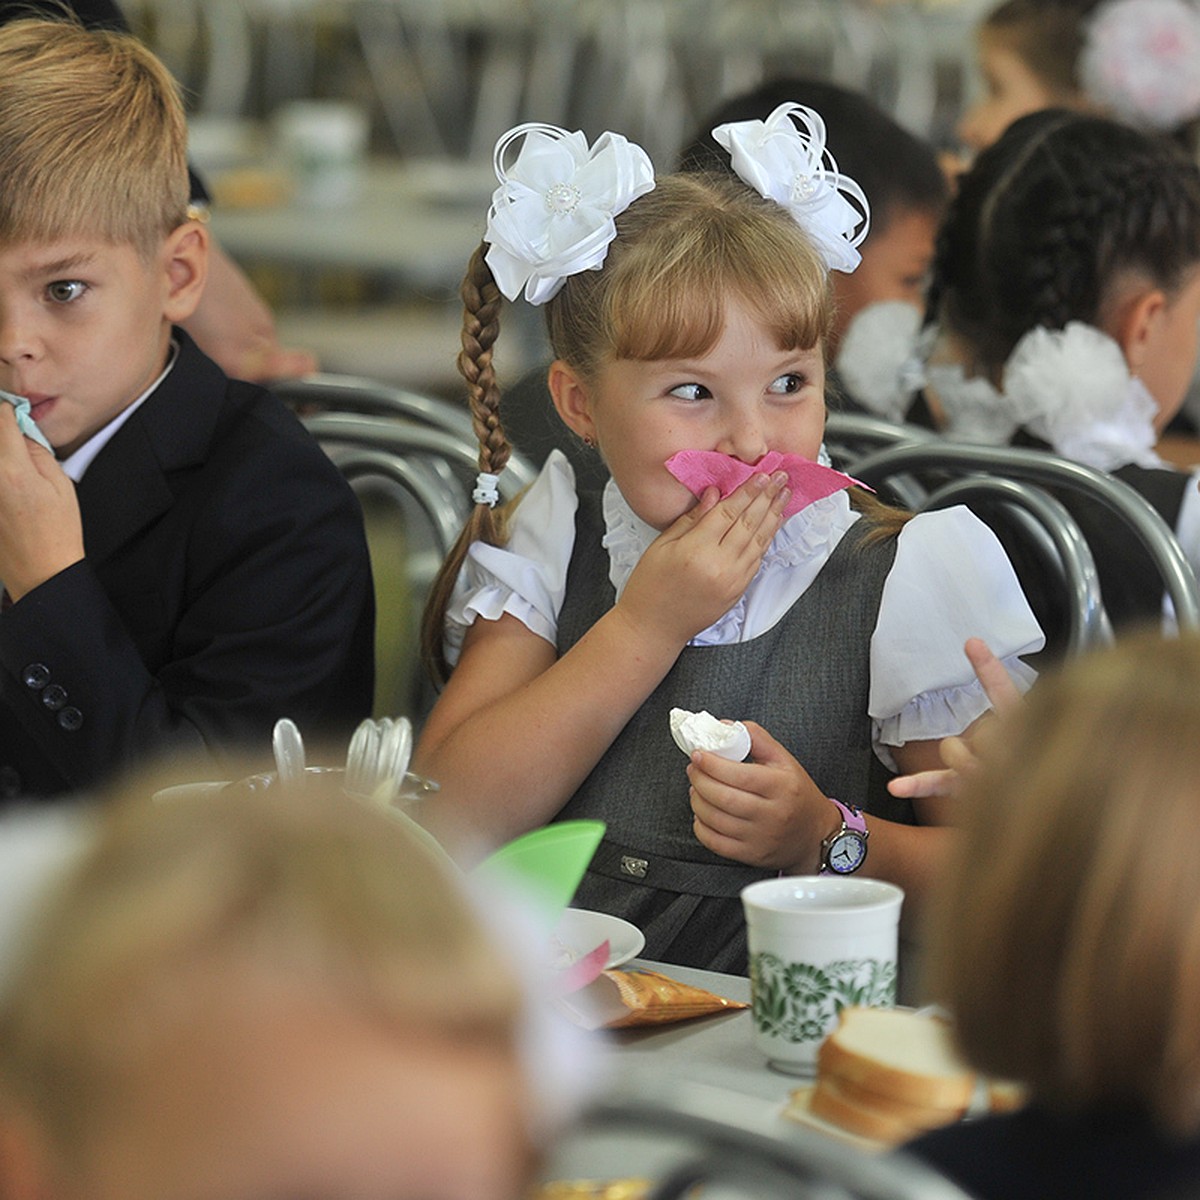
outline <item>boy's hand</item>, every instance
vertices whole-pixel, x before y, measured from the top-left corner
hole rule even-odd
[[[942,770],[923,771],[910,775],[901,775],[889,781],[887,790],[898,797],[918,799],[956,795],[965,777],[978,767],[979,754],[986,751],[989,738],[994,732],[993,715],[1001,715],[1019,704],[1022,696],[1004,666],[981,638],[971,638],[965,643],[964,650],[980,683],[992,706],[992,712],[978,718],[963,736],[943,738],[938,747],[945,766]]]
[[[725,857],[757,867],[800,870],[809,873],[817,871],[821,842],[835,825],[833,808],[801,765],[778,741],[755,722],[744,722],[751,735],[751,760],[738,763],[701,751],[694,753],[687,768],[696,837],[704,846]]]
[[[13,601],[84,557],[81,517],[73,483],[64,473],[52,454],[20,433],[12,406],[0,403],[0,580]]]
[[[659,536],[646,551],[631,575],[617,606],[635,623],[659,631],[662,637],[681,646],[719,619],[737,602],[756,573],[766,551],[783,521],[783,509],[790,494],[783,471],[770,476],[754,475],[722,501],[715,486],[706,490],[700,500]]]

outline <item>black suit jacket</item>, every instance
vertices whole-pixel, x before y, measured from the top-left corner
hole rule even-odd
[[[290,716],[308,737],[345,748],[345,732],[372,709],[374,594],[360,507],[352,491],[315,441],[277,398],[256,385],[231,380],[178,329],[179,356],[170,374],[102,449],[78,485],[86,558],[33,590],[0,616],[0,795],[43,795],[91,788],[113,772],[167,753],[224,775],[232,753],[242,746],[267,759],[274,720]]]

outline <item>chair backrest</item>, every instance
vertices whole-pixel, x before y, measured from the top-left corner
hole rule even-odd
[[[920,481],[928,494],[955,478],[987,476],[1024,481],[1052,493],[1072,515],[1086,535],[1102,581],[1106,578],[1102,560],[1109,548],[1105,532],[1117,531],[1138,546],[1159,578],[1180,628],[1194,629],[1200,626],[1200,586],[1171,529],[1149,502],[1135,490],[1114,477],[1041,450],[1011,447],[987,447],[934,439],[897,445],[868,454],[854,463],[854,476],[870,486],[884,490],[894,478]],[[1095,513],[1102,513],[1104,521],[1098,525]]]
[[[452,403],[440,397],[425,395],[369,378],[335,373],[321,372],[299,378],[279,380],[271,384],[271,391],[300,413],[310,413],[318,411],[349,412],[378,416],[397,416],[455,434],[469,440],[474,437],[471,417],[463,405]]]
[[[856,463],[868,455],[894,446],[927,441],[938,437],[933,431],[914,425],[894,422],[870,414],[834,411],[827,414],[824,438],[825,446],[835,467],[857,477]],[[897,476],[888,481],[895,501],[915,510],[919,507],[925,492],[913,481]]]
[[[468,415],[445,402],[379,384],[358,385],[360,381],[348,379],[332,385],[307,383],[300,381],[275,385],[272,390],[284,400],[295,403],[305,424],[320,441],[361,445],[442,462],[467,484],[464,495],[470,495],[478,469],[479,447]],[[537,470],[523,455],[513,452],[500,479],[499,490],[505,500],[511,499],[536,479]],[[318,394],[330,402],[321,406],[314,402]],[[313,403],[303,404],[301,398],[306,395],[313,398]],[[323,411],[303,411],[316,407]]]
[[[457,439],[441,431],[390,418],[337,418],[327,413],[303,419],[350,483],[362,504],[374,579],[376,603],[376,683],[374,709],[376,716],[408,716],[418,723],[432,704],[433,694],[421,668],[418,654],[420,619],[434,577],[465,522],[470,504],[461,464],[449,465],[447,445],[458,447],[454,454],[465,453]]]
[[[922,1163],[902,1153],[875,1155],[798,1125],[788,1126],[778,1119],[764,1120],[760,1101],[703,1085],[677,1082],[669,1089],[636,1095],[615,1093],[591,1105],[553,1152],[547,1170],[553,1178],[574,1172],[581,1157],[585,1159],[584,1172],[595,1175],[594,1158],[578,1153],[581,1141],[596,1136],[604,1159],[620,1159],[621,1169],[604,1173],[650,1178],[653,1200],[677,1200],[696,1195],[831,1200],[967,1200],[960,1189]]]
[[[964,504],[990,525],[1005,548],[1046,637],[1046,646],[1038,659],[1048,661],[1112,641],[1112,628],[1104,609],[1099,576],[1091,549],[1079,525],[1062,503],[1040,487],[1017,480],[990,476],[967,476],[947,482],[930,494],[920,506],[923,511]]]
[[[825,440],[832,456],[835,448],[854,458],[861,457],[867,453],[895,445],[932,440],[940,436],[932,431],[916,425],[892,421],[867,413],[834,410],[828,411],[825,428]]]

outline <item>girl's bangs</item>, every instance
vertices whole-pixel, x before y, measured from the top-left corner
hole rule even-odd
[[[644,361],[696,358],[710,351],[721,337],[729,298],[736,295],[770,334],[780,349],[811,349],[825,338],[831,314],[829,291],[823,270],[814,271],[811,263],[777,256],[756,266],[749,258],[726,257],[719,263],[703,256],[681,258],[653,273],[629,272],[613,288],[607,296],[613,341],[609,351],[614,358]]]

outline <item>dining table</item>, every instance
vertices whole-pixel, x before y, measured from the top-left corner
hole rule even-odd
[[[539,1174],[536,1200],[645,1197],[668,1179],[677,1183],[694,1169],[711,1200],[790,1195],[870,1196],[901,1200],[966,1200],[962,1192],[914,1160],[813,1118],[802,1104],[789,1106],[793,1092],[812,1084],[811,1077],[783,1073],[769,1065],[755,1041],[749,1006],[679,1021],[603,1031],[603,1074],[597,1089],[599,1118],[583,1119],[553,1144]],[[750,1004],[749,978],[637,958],[615,969],[644,968],[731,1000]]]
[[[751,1100],[761,1101],[780,1112],[789,1095],[804,1080],[769,1067],[763,1054],[755,1047],[750,1008],[746,1007],[676,1022],[610,1031],[605,1035],[612,1068],[620,1072],[623,1081],[635,1085],[641,1079],[658,1083],[668,1080],[712,1086]],[[725,998],[747,1004],[750,1000],[750,980],[746,977],[635,958],[627,965],[655,971]]]
[[[748,1006],[679,1021],[598,1032],[603,1043],[597,1092],[608,1095],[654,1097],[668,1104],[679,1098],[699,1096],[724,1119],[783,1139],[795,1135],[798,1124],[784,1114],[790,1094],[807,1080],[772,1069],[754,1043],[751,1013]],[[547,1178],[609,1180],[641,1176],[654,1177],[665,1171],[685,1150],[684,1140],[663,1137],[660,1131],[629,1129],[590,1131],[587,1136],[572,1135],[556,1147],[545,1170]],[[616,969],[643,968],[731,1000],[750,1003],[750,981],[745,977],[637,958]],[[832,1143],[839,1140],[835,1130],[825,1130]]]
[[[456,292],[467,261],[484,233],[490,196],[497,183],[490,163],[444,159],[403,159],[379,157],[364,161],[342,198],[336,203],[316,203],[286,180],[261,203],[221,203],[220,176],[211,217],[213,231],[226,251],[242,264],[264,263],[299,268],[349,270],[380,277],[392,285],[440,297]]]

